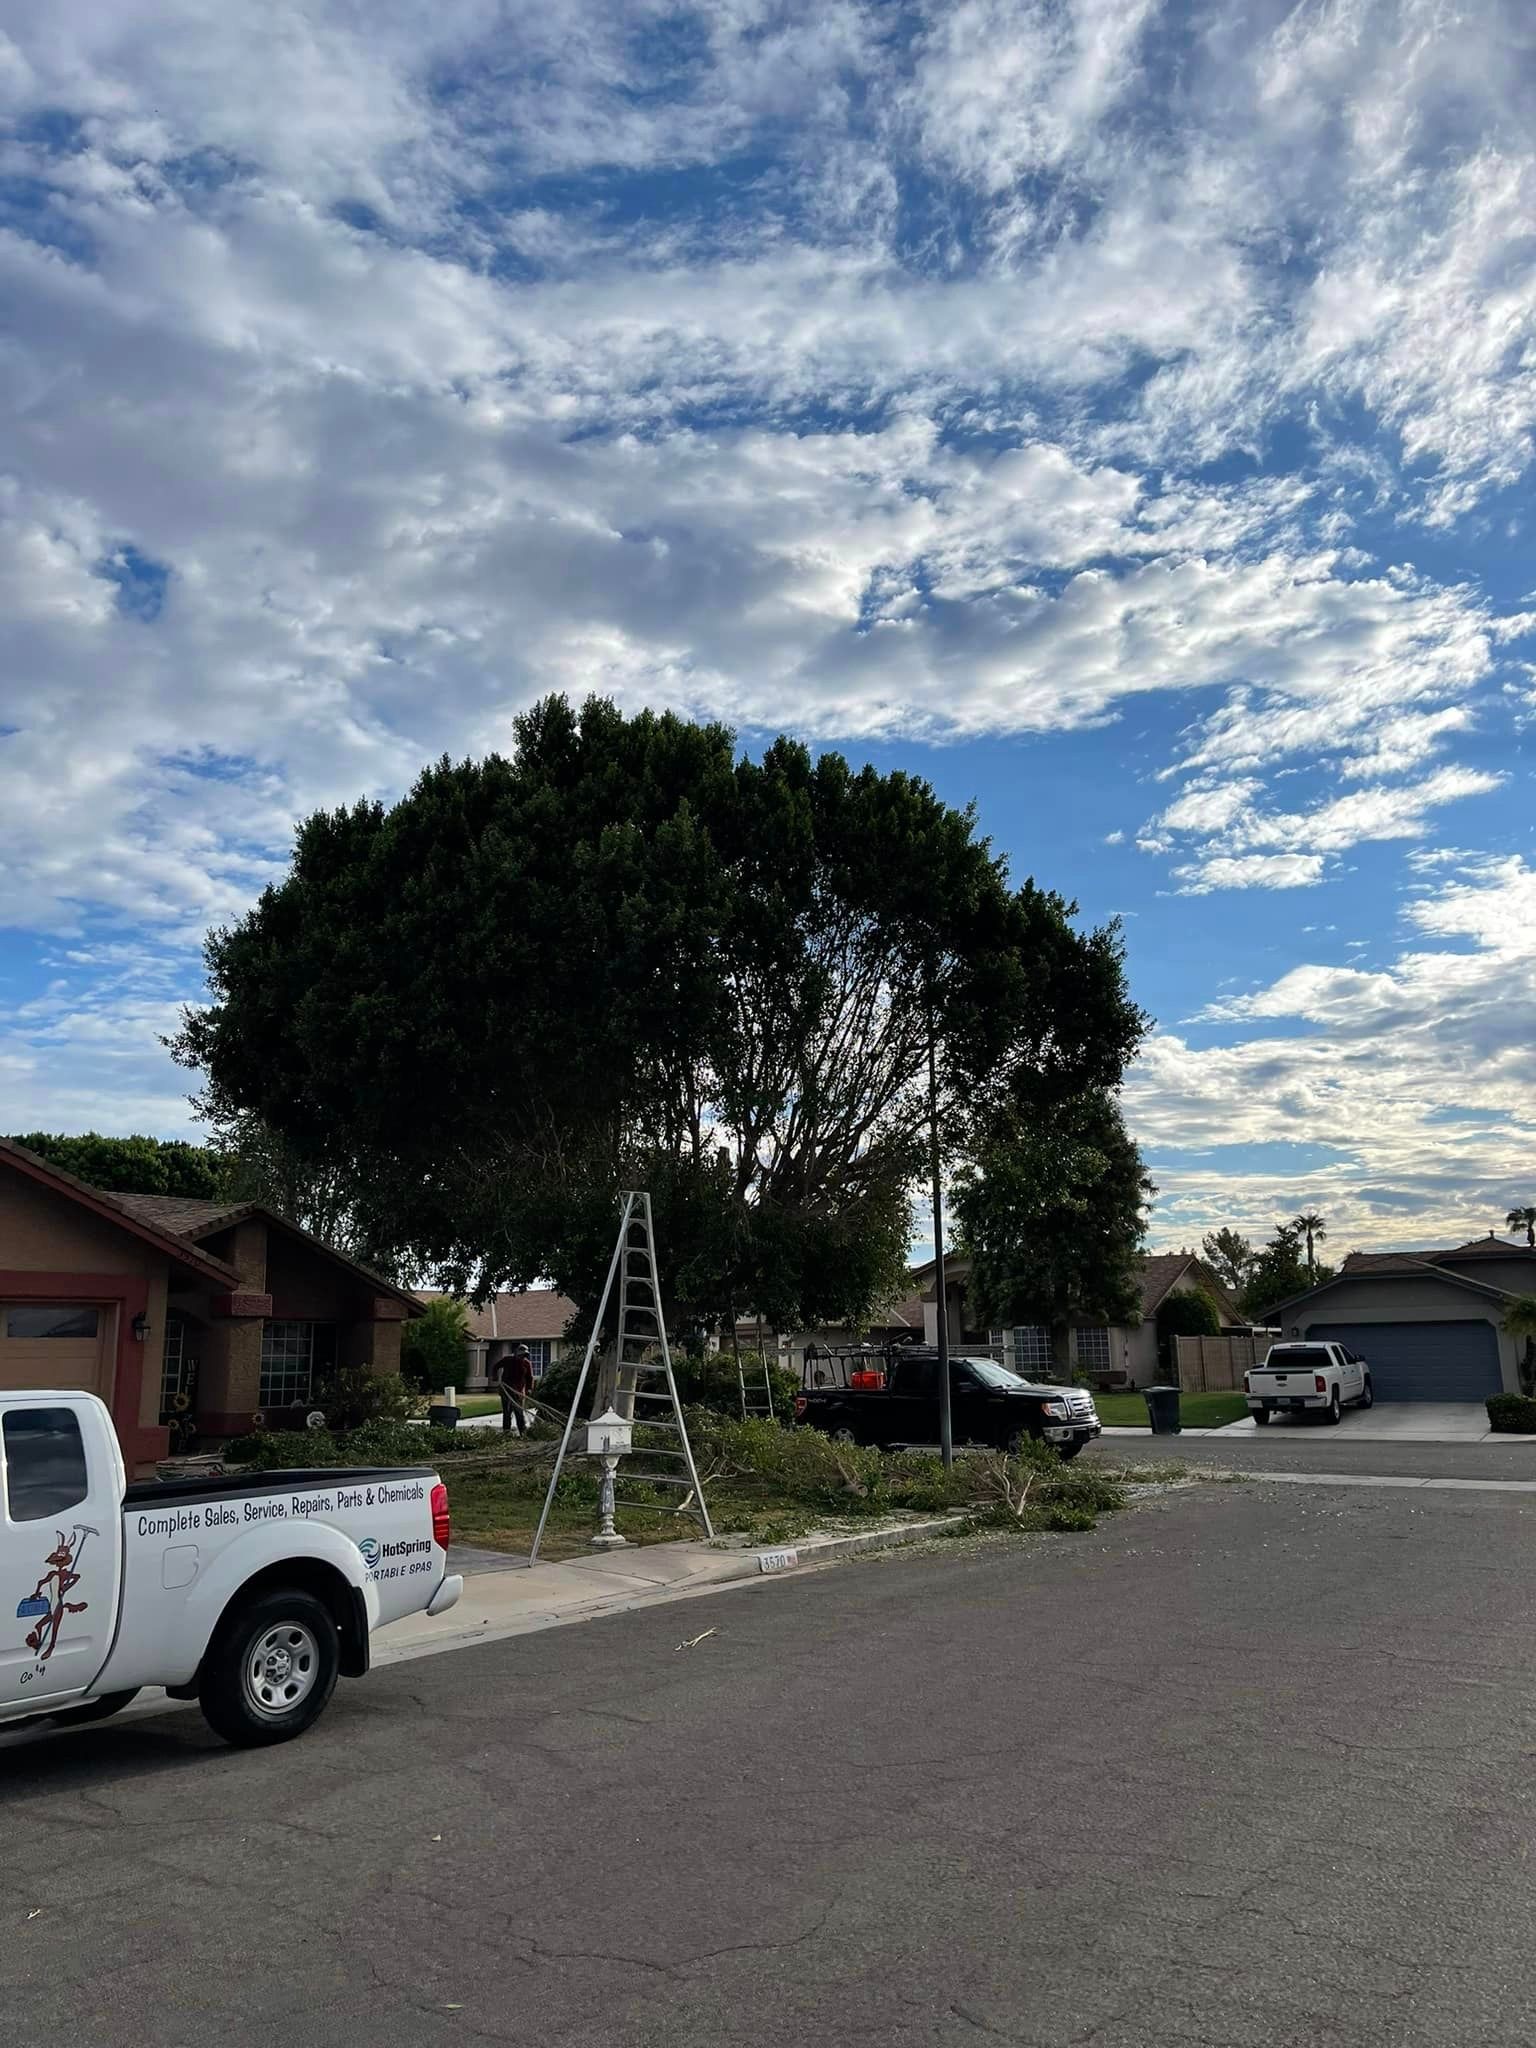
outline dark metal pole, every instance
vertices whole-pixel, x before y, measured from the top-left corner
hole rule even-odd
[[[954,1464],[949,1357],[947,1285],[945,1259],[935,1034],[930,1009],[928,1040],[930,1141],[935,1260],[935,1279],[938,1308],[937,1337],[941,1451],[944,1466],[949,1467]]]

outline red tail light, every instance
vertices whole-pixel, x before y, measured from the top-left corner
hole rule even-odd
[[[795,1397],[794,1411],[797,1418],[803,1416],[808,1406],[808,1399],[803,1395]]]
[[[440,1482],[433,1486],[431,1497],[431,1512],[434,1543],[447,1553],[451,1538],[451,1519],[448,1492],[446,1486]]]
[[[1245,1372],[1244,1377],[1244,1390],[1246,1394],[1251,1392],[1251,1378],[1249,1373]]]
[[[1327,1384],[1325,1378],[1320,1374],[1314,1376],[1314,1384],[1316,1392],[1320,1394],[1327,1392]]]

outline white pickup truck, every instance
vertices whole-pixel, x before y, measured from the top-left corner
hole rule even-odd
[[[351,1468],[129,1483],[108,1410],[93,1394],[0,1392],[0,1734],[24,1722],[100,1719],[124,1707],[143,1686],[163,1686],[175,1698],[196,1698],[213,1730],[234,1745],[253,1746],[288,1740],[308,1728],[325,1708],[338,1677],[368,1670],[372,1630],[414,1612],[442,1613],[460,1598],[463,1579],[448,1574],[449,1515],[446,1490],[430,1468]]]
[[[1267,1424],[1272,1414],[1289,1412],[1321,1414],[1329,1423],[1338,1423],[1344,1405],[1371,1407],[1374,1399],[1368,1363],[1333,1341],[1297,1341],[1271,1346],[1262,1365],[1245,1372],[1244,1387],[1248,1408],[1257,1426]]]

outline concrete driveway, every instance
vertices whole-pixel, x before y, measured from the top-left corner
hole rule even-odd
[[[1307,1415],[1276,1415],[1262,1432],[1266,1437],[1305,1430],[1362,1441],[1434,1442],[1443,1443],[1481,1442],[1492,1436],[1485,1407],[1480,1403],[1379,1402],[1369,1409],[1346,1408],[1336,1430]],[[1242,1436],[1258,1437],[1262,1433],[1249,1417],[1210,1433],[1224,1437]]]

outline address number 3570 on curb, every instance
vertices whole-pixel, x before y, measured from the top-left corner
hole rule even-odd
[[[764,1574],[783,1571],[794,1568],[799,1562],[798,1551],[795,1547],[761,1551],[757,1555],[760,1572]]]

